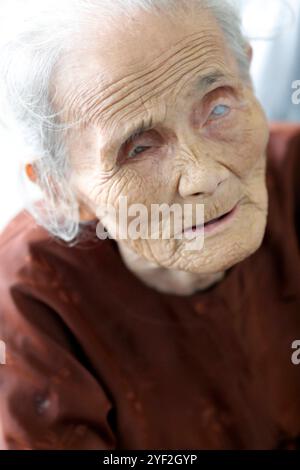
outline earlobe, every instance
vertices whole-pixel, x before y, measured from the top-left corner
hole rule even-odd
[[[25,172],[28,178],[31,182],[36,183],[37,179],[36,170],[35,172],[34,166],[33,164],[29,163],[25,165]]]

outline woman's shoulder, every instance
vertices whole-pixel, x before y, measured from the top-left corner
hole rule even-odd
[[[269,207],[267,225],[262,247],[254,257],[256,262],[258,256],[263,253],[269,255],[268,259],[272,265],[273,276],[278,276],[282,290],[286,296],[294,295],[299,292],[300,283],[300,125],[282,124],[271,125],[271,133],[267,156],[267,169],[266,178],[269,197]]]
[[[300,124],[272,124],[267,156],[267,184],[269,195],[269,224],[275,229],[276,224],[276,231],[280,231],[284,235],[295,237],[299,246],[300,238]]]
[[[80,278],[93,275],[96,270],[98,278],[105,275],[105,263],[116,261],[114,240],[97,240],[95,223],[82,228],[81,235],[76,243],[65,242],[54,236],[36,222],[33,216],[26,210],[22,210],[9,222],[0,235],[0,286],[8,288],[13,283],[26,280],[30,282],[34,277],[43,276],[44,280],[59,276],[64,281],[71,280],[80,282]]]
[[[49,239],[49,235],[42,227],[38,226],[31,214],[26,210],[22,210],[14,217],[10,221],[1,232],[0,237],[0,275],[2,279],[8,279],[12,275],[14,271],[18,271],[29,260],[31,246],[36,242],[43,242],[43,240],[46,244]]]
[[[43,231],[42,228],[37,225],[33,217],[27,210],[23,209],[16,215],[11,219],[0,233],[0,252],[7,249],[11,243],[18,243],[29,235],[37,234],[37,231]]]

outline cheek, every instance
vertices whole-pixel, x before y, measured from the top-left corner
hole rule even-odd
[[[174,198],[174,192],[176,188],[176,179],[170,170],[170,166],[168,160],[162,161],[155,158],[141,158],[141,161],[136,161],[121,169],[119,174],[110,183],[109,197],[108,200],[111,204],[118,196],[126,196],[129,204],[142,204],[150,209],[151,204],[171,203]]]
[[[268,124],[263,111],[259,104],[255,103],[250,109],[241,113],[235,124],[228,134],[228,137],[224,140],[222,153],[224,156],[224,160],[236,175],[242,179],[246,178],[253,169],[258,166],[263,168],[265,164],[265,154],[269,136]]]
[[[144,172],[126,167],[127,168],[120,169],[116,175],[109,180],[102,186],[95,203],[97,207],[103,206],[104,207],[108,205],[114,207],[118,212],[119,206],[120,198],[126,198],[126,202],[128,206],[135,204],[142,204],[147,207],[152,203],[157,191],[157,183],[154,174],[149,173],[144,176]]]

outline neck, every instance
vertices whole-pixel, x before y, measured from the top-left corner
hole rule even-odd
[[[225,277],[225,272],[220,272],[208,275],[201,275],[197,273],[192,273],[184,271],[167,269],[145,259],[133,251],[126,245],[118,240],[119,250],[123,260],[128,269],[146,285],[160,292],[185,296],[190,295],[200,290],[204,290],[221,281]]]

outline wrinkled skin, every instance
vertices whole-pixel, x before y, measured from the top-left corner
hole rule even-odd
[[[62,65],[56,81],[69,117],[85,116],[86,122],[81,131],[71,132],[68,141],[73,168],[73,184],[81,201],[82,220],[98,218],[108,203],[118,209],[118,197],[128,196],[128,204],[143,203],[150,209],[151,204],[205,204],[205,220],[209,221],[230,210],[239,202],[238,210],[230,223],[221,231],[207,235],[203,249],[198,251],[186,251],[187,240],[164,239],[119,240],[120,251],[128,267],[148,285],[163,291],[186,295],[222,280],[226,270],[255,252],[261,244],[266,225],[268,200],[265,181],[266,149],[269,134],[265,115],[254,95],[250,84],[241,78],[237,65],[215,20],[208,11],[183,13],[172,19],[165,15],[157,16],[139,12],[129,21],[119,21],[99,33],[91,27],[81,44],[75,44],[74,51]],[[151,120],[151,129],[143,132],[131,142],[124,144],[132,125],[139,124],[142,119],[147,123]],[[214,78],[200,83],[200,77],[214,74]],[[108,218],[104,223],[110,232],[113,228]]]

